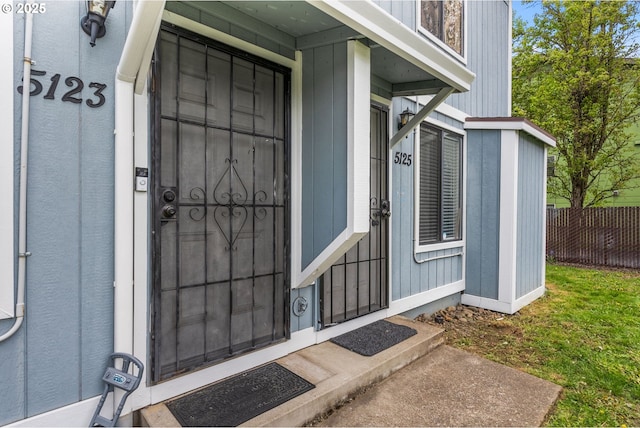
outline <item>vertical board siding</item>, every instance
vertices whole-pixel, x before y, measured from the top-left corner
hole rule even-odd
[[[332,190],[333,196],[333,211],[332,215],[333,223],[332,236],[336,236],[347,227],[347,150],[347,120],[348,116],[347,99],[347,43],[341,43],[333,46],[333,96],[330,105],[326,107],[332,113],[333,133],[333,158],[331,162],[335,177]],[[327,165],[317,164],[319,175],[323,175]],[[316,249],[319,253],[324,247]],[[316,127],[317,131],[323,127]]]
[[[35,415],[100,394],[103,387],[101,379],[109,355],[113,349],[113,180],[114,78],[131,15],[131,4],[124,3],[110,14],[108,35],[98,40],[96,48],[90,47],[88,38],[78,24],[86,12],[85,4],[77,2],[54,2],[47,5],[46,15],[34,16],[33,52],[34,70],[45,71],[47,75],[36,77],[43,86],[42,92],[31,97],[27,242],[27,248],[33,255],[27,259],[26,309],[27,313],[24,324],[15,336],[0,344],[0,370],[4,377],[0,384],[0,425]],[[21,85],[23,46],[23,15],[15,15],[16,37],[14,87]],[[62,102],[62,95],[70,89],[63,81],[72,76],[81,79],[85,88],[76,96],[83,99],[81,103]],[[92,81],[106,84],[104,106],[91,109],[86,103],[94,91],[88,86]],[[17,94],[14,101],[16,162],[19,157],[21,99]],[[44,99],[56,74],[62,76],[52,99]],[[12,323],[4,321],[0,326],[2,334]],[[14,193],[18,194],[18,178],[16,174]]]
[[[545,163],[545,150],[543,144],[520,132],[519,136],[518,161],[517,241],[516,252],[516,299],[525,295],[539,287],[545,285],[541,267],[544,263],[543,256],[543,194],[546,190],[544,186]]]
[[[26,364],[25,351],[27,319],[22,326],[11,338],[0,344],[0,374],[2,374],[2,381],[0,381],[0,425],[23,418],[26,413]],[[14,88],[22,83],[21,80],[24,52],[21,45],[24,40],[24,17],[14,13],[14,21],[13,25],[14,33],[14,69],[13,73],[14,79],[12,83]],[[20,114],[22,102],[21,97],[14,95],[13,101],[14,111],[14,165],[17,172],[20,162]],[[14,189],[14,209],[13,218],[18,219],[19,200],[18,196],[19,176],[15,172],[13,181]],[[11,329],[14,319],[2,319],[0,323],[0,335]],[[16,221],[14,221],[14,252],[17,253],[18,239],[18,231]],[[17,279],[17,257],[14,261],[14,275]]]
[[[508,3],[504,1],[465,1],[466,29],[465,43],[467,44],[466,52],[467,67],[476,74],[472,90],[462,94],[451,95],[445,102],[450,105],[473,116],[482,117],[504,117],[509,116],[510,97],[509,90],[510,42],[507,30],[510,20]],[[493,29],[505,29],[505,31],[497,31]]]
[[[415,154],[414,133],[410,133],[407,137],[392,148],[391,159],[398,152],[411,154],[414,160],[411,167],[398,164],[392,164],[392,210],[391,222],[392,240],[391,244],[392,258],[391,276],[392,280],[392,300],[396,300],[414,295],[462,280],[462,255],[447,257],[418,264],[414,259],[414,216],[415,200],[414,176]],[[446,255],[453,255],[462,251],[462,247],[426,252],[415,255],[418,261]],[[416,107],[404,98],[394,99],[393,111],[402,111],[408,107],[412,110]]]
[[[347,174],[347,126],[346,122],[347,110],[347,75],[346,71],[347,61],[346,42],[334,45],[324,46],[308,50],[303,52],[303,112],[302,161],[302,268],[306,267],[316,257],[346,228],[347,222],[346,204]]]
[[[374,0],[374,3],[381,7],[383,9],[389,14],[400,21],[412,30],[416,30],[417,21],[416,16],[416,0]]]
[[[314,309],[316,306],[314,302],[315,290],[315,285],[311,285],[303,288],[293,289],[291,291],[291,311],[290,315],[291,325],[291,332],[293,333],[314,326]],[[293,309],[293,305],[298,297],[305,298],[308,304],[307,310],[299,317],[294,314]]]
[[[499,252],[499,220],[498,215],[500,207],[499,195],[500,191],[500,131],[492,130],[469,130],[467,134],[467,173],[466,234],[466,293],[476,296],[498,299]]]

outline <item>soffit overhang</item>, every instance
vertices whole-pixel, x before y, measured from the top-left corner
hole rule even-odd
[[[345,25],[353,29],[373,43],[372,56],[372,72],[383,77],[388,68],[397,63],[399,67],[393,69],[402,70],[391,82],[394,86],[393,95],[418,95],[438,93],[441,88],[450,87],[457,92],[467,92],[476,75],[462,64],[440,48],[402,23],[377,5],[368,0],[345,1],[327,0],[308,0],[308,3]]]
[[[360,40],[371,48],[371,70],[373,75],[390,84],[389,90],[393,96],[430,95],[439,93],[442,88],[453,88],[454,92],[467,92],[476,76],[464,65],[430,41],[405,25],[369,0],[341,1],[244,1],[235,0],[222,2],[187,2],[192,6],[211,13],[253,32],[260,25],[260,36],[279,43],[290,44],[291,49],[302,50],[346,40]]]

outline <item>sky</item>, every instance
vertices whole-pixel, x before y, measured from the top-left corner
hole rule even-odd
[[[530,25],[533,23],[533,18],[535,14],[541,12],[541,6],[540,2],[535,2],[527,4],[523,4],[520,0],[513,0],[512,3],[513,10],[516,12],[516,15],[523,19]]]
[[[533,25],[533,21],[534,15],[541,13],[542,9],[541,0],[536,0],[527,4],[523,4],[522,0],[512,0],[512,5],[513,9],[518,17],[523,18],[528,25]],[[639,36],[636,36],[635,40],[638,41]]]

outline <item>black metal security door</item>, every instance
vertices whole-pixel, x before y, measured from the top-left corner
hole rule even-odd
[[[153,158],[153,293],[153,379],[157,381],[194,368],[286,339],[289,333],[288,324],[289,291],[288,128],[290,73],[286,69],[194,35],[165,27],[161,32],[156,53],[154,102],[155,106]]]
[[[323,328],[361,316],[388,307],[388,219],[390,215],[390,207],[388,197],[387,163],[388,153],[388,111],[377,106],[371,106],[370,155],[371,172],[370,177],[370,232],[364,237],[342,257],[320,278],[321,288],[321,322]]]

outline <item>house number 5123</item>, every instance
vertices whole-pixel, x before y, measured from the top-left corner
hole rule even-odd
[[[78,77],[71,76],[64,79],[64,83],[69,89],[63,92],[61,97],[61,101],[79,104],[83,103],[82,92],[85,86],[84,82]],[[103,92],[107,85],[102,83],[92,82],[88,85],[91,95],[85,101],[86,105],[92,108],[98,108],[105,104],[106,100]],[[46,76],[46,71],[31,70],[32,76],[30,84],[30,96],[36,96],[43,92],[44,86],[36,77]],[[47,90],[43,98],[49,100],[55,100],[61,78],[61,74],[57,73],[50,78],[48,83],[44,83],[47,85]],[[24,93],[22,84],[16,89],[20,94]]]

